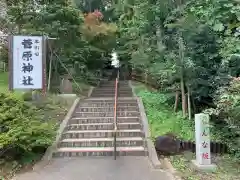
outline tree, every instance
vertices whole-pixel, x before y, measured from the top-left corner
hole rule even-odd
[[[162,92],[176,92],[175,99],[175,105],[174,109],[177,110],[179,99],[179,91],[181,91],[182,110],[185,117],[187,112],[190,118],[193,113],[198,113],[210,107],[217,108],[220,102],[215,100],[215,98],[223,87],[229,86],[230,80],[230,75],[236,76],[240,76],[240,68],[239,64],[240,56],[240,20],[239,16],[240,8],[240,3],[236,0],[230,2],[226,0],[193,0],[187,1],[181,0],[177,1],[165,0],[137,0],[133,1],[125,1],[115,7],[116,14],[119,14],[118,25],[120,29],[120,47],[122,54],[129,58],[129,63],[145,76],[148,74],[155,82]],[[228,113],[227,117],[232,117]]]
[[[69,0],[34,1],[26,0],[20,0],[16,1],[8,2],[9,9],[7,19],[15,26],[14,34],[39,35],[45,35],[50,37],[57,38],[56,40],[49,42],[51,49],[50,51],[54,51],[58,56],[58,57],[65,65],[69,69],[74,68],[76,64],[85,72],[90,71],[94,71],[102,67],[102,65],[106,59],[106,58],[101,57],[106,55],[109,50],[110,53],[109,43],[115,40],[116,26],[113,24],[109,24],[101,22],[103,15],[100,11],[95,11],[84,16],[83,12],[79,8],[73,1]],[[61,65],[55,68],[60,73],[66,73],[66,69]],[[85,27],[92,29],[89,31],[85,29]]]

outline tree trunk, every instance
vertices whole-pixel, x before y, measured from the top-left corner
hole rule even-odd
[[[182,107],[183,117],[186,117],[186,109],[187,111],[186,102],[185,92],[184,85],[184,81],[182,77],[181,80],[181,89],[182,103]]]
[[[193,98],[189,99],[192,101],[192,109],[194,115],[196,112],[196,108],[195,103]]]
[[[179,91],[176,91],[175,98],[174,112],[177,112],[177,110],[179,99]]]
[[[186,106],[186,116],[188,113],[188,94],[186,92],[185,96]]]
[[[144,80],[145,84],[148,85],[148,72],[146,70],[145,72],[144,75],[145,73]]]
[[[178,40],[179,46],[179,59],[180,65],[179,63],[180,73],[180,85],[181,89],[182,101],[182,107],[183,117],[186,117],[186,109],[187,111],[186,102],[185,92],[184,83],[185,85],[184,80],[184,46],[183,41],[180,35],[179,38],[179,42]]]
[[[188,93],[187,91],[188,99],[188,116],[190,121],[191,119],[191,112],[192,114],[191,109],[191,101],[190,97],[191,99],[190,93],[190,89],[188,85],[187,88]]]
[[[161,53],[164,49],[165,47],[162,41],[162,36],[161,25],[161,21],[159,17],[157,16],[155,16],[156,28],[155,26],[156,32],[157,47],[158,52]]]
[[[157,48],[159,53],[161,53],[163,51],[164,47],[162,41],[161,33],[161,29],[159,25],[157,25],[156,30],[157,44]]]

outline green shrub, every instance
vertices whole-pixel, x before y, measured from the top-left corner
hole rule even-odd
[[[171,132],[175,134],[180,138],[184,140],[194,140],[194,121],[190,121],[186,119],[182,118],[181,113],[175,113],[173,112],[173,108],[170,108],[169,104],[169,100],[171,100],[173,96],[165,94],[164,94],[157,92],[153,92],[142,90],[138,90],[140,91],[136,94],[142,98],[148,119],[150,127],[152,137],[154,138],[161,135]]]
[[[208,109],[204,111],[214,117],[214,123],[215,131],[218,132],[222,142],[228,145],[230,151],[239,161],[240,157],[240,79],[236,79],[238,78],[232,80],[229,86],[219,89],[218,95],[216,98],[215,103],[217,107],[214,109]]]
[[[26,101],[32,101],[32,91],[28,91],[30,92],[25,92],[22,96],[23,100]]]
[[[154,107],[158,109],[163,106],[166,106],[170,97],[165,94],[163,94],[155,92],[143,91],[141,91],[137,94],[141,97],[144,98],[144,102],[148,104],[150,106]]]
[[[0,95],[0,155],[3,157],[9,157],[16,158],[17,155],[19,159],[20,158],[28,153],[33,153],[40,149],[44,149],[50,145],[55,135],[55,123],[50,122],[43,122],[40,115],[38,114],[39,110],[33,105],[24,101],[24,100],[17,97],[10,93],[6,94],[2,93]]]

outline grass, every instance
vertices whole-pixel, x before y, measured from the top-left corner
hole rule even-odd
[[[8,72],[0,72],[0,92],[9,93],[9,86],[8,82],[9,78],[8,76]],[[13,95],[15,96],[22,97],[22,94],[24,94],[20,91],[14,91]]]
[[[0,71],[0,92],[8,92],[8,73],[6,72],[1,73]]]
[[[170,101],[171,95],[163,94],[156,91],[151,88],[147,87],[141,83],[137,83],[133,83],[135,92],[138,96],[142,98],[149,123],[152,137],[160,136],[168,132],[172,132],[176,134],[180,138],[184,140],[194,140],[194,121],[185,119],[181,117],[181,113],[173,113],[173,108],[169,104]],[[229,156],[220,156],[212,155],[212,162],[216,164],[218,168],[216,172],[212,173],[207,173],[196,171],[192,168],[191,160],[196,159],[195,154],[190,152],[186,152],[181,155],[171,156],[170,160],[173,166],[178,172],[179,176],[184,180],[231,180],[240,179],[240,164],[236,162]],[[219,132],[213,131],[214,133],[211,134],[212,139],[217,140]]]
[[[173,94],[164,94],[156,91],[155,89],[148,87],[142,83],[134,82],[134,90],[137,95],[142,98],[148,119],[150,127],[152,137],[160,136],[169,132],[173,133],[183,140],[190,141],[195,141],[194,119],[190,120],[182,118],[182,112],[180,111],[176,113],[173,112],[174,96]],[[211,140],[217,142],[221,142],[221,132],[218,131],[211,126],[210,125],[211,135]]]
[[[3,88],[7,88],[8,86],[8,73],[4,72],[5,73],[0,73],[0,87]]]
[[[238,163],[233,161],[231,157],[227,155],[223,156],[217,155],[219,156],[212,155],[212,162],[217,165],[217,169],[216,171],[211,173],[197,171],[192,168],[191,160],[195,159],[195,154],[190,152],[186,152],[182,155],[179,155],[170,157],[170,160],[173,166],[177,169],[178,173],[179,176],[184,180],[235,180],[240,179],[240,170],[239,166],[240,166]]]
[[[181,113],[181,112],[177,113],[173,113],[173,108],[169,107],[168,102],[171,97],[170,95],[167,95],[159,93],[139,83],[135,83],[135,88],[134,90],[136,94],[142,98],[148,119],[151,133],[151,136],[154,137],[162,135],[171,132],[175,134],[180,138],[186,140],[193,140],[194,138],[194,122],[182,118]]]

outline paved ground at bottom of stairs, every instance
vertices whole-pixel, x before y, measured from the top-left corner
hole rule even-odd
[[[29,172],[16,176],[13,180],[125,180],[123,179],[130,180],[172,180],[173,178],[167,172],[160,170],[152,169],[152,168],[147,157],[120,157],[116,160],[113,159],[113,157],[84,157],[82,158],[73,158],[53,159],[50,164],[42,168],[35,171]]]

